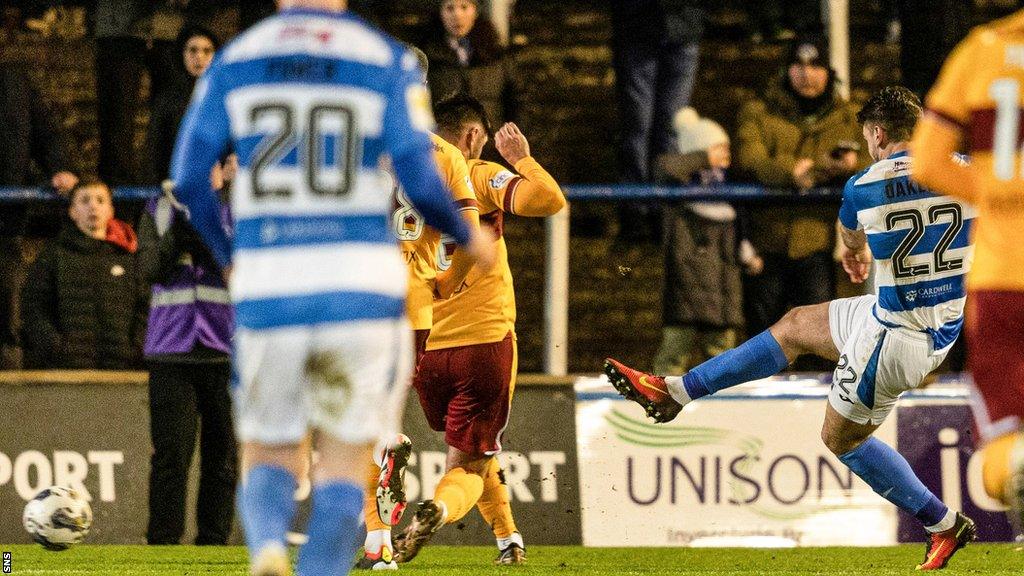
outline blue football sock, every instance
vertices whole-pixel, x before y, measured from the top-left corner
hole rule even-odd
[[[314,487],[312,494],[312,507],[307,530],[309,538],[300,550],[297,567],[297,576],[343,576],[348,574],[354,560],[354,555],[363,537],[360,522],[363,506],[363,488],[352,483],[339,481]]]
[[[770,331],[766,330],[737,347],[712,358],[694,368],[683,377],[683,384],[690,399],[695,400],[699,398],[739,384],[771,376],[783,370],[789,363],[780,345]]]
[[[870,437],[856,448],[840,456],[839,459],[870,486],[877,493],[901,509],[917,518],[926,527],[936,525],[947,515],[948,509],[918,478],[908,463],[896,450],[874,437]]]
[[[238,489],[237,503],[250,554],[254,555],[268,543],[285,546],[286,533],[290,527],[296,508],[294,493],[296,489],[296,481],[292,474],[281,466],[261,464],[250,468]]]

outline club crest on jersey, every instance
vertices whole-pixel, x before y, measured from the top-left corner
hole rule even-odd
[[[506,170],[501,172],[489,180],[488,182],[491,187],[495,189],[500,189],[506,185],[515,175],[509,171]]]

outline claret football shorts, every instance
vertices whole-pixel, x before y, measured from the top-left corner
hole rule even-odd
[[[413,383],[428,423],[434,431],[444,431],[446,444],[469,454],[492,455],[501,451],[501,436],[507,424],[517,368],[516,344],[514,335],[511,331],[502,341],[492,343],[454,347],[428,351],[421,357]]]
[[[978,431],[984,441],[1018,430],[1024,422],[1024,293],[1017,291],[1000,291],[978,290],[969,292],[967,300],[966,330],[969,366],[972,376],[972,406]]]

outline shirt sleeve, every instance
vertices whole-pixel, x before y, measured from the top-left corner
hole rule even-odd
[[[521,177],[500,165],[488,162],[481,162],[473,166],[474,182],[478,197],[481,201],[481,213],[487,213],[499,210],[511,213],[511,208],[508,204],[512,197],[510,193],[517,184]]]
[[[404,156],[411,151],[429,149],[431,145],[429,134],[435,125],[430,103],[430,94],[420,81],[420,73],[414,56],[409,51],[403,51],[399,56],[399,65],[396,71],[397,77],[392,86],[392,92],[387,95],[384,122],[384,146],[392,158]]]
[[[221,208],[219,199],[210,182],[210,172],[214,164],[228,151],[231,137],[230,122],[225,103],[226,94],[222,82],[222,67],[215,61],[197,84],[192,99],[179,130],[172,158],[171,171],[177,199],[187,207],[191,225],[201,237],[220,267],[228,265],[231,260],[231,241],[221,222]]]
[[[857,230],[862,228],[857,217],[857,209],[854,203],[854,198],[855,190],[852,177],[846,184],[844,188],[841,206],[839,212],[839,219],[841,224],[846,228],[850,230]]]

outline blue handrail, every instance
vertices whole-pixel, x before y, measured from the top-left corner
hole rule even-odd
[[[804,192],[798,192],[790,188],[774,188],[753,184],[737,184],[706,186],[669,186],[618,184],[576,184],[563,186],[568,199],[573,201],[614,200],[675,199],[693,201],[706,200],[743,201],[769,199],[784,199],[792,201],[818,201],[838,200],[841,196],[841,188],[817,188]],[[0,202],[56,201],[62,198],[50,187],[24,187],[0,186]],[[162,193],[158,186],[128,186],[113,188],[114,198],[118,200],[145,200]]]
[[[52,187],[30,187],[0,186],[0,203],[6,203],[32,201],[54,201],[63,200],[63,196],[59,195]],[[131,186],[129,187],[118,187],[113,189],[114,198],[118,200],[146,200],[161,193],[161,188],[154,186],[150,187],[142,186]]]
[[[791,188],[775,188],[754,184],[737,184],[706,186],[667,186],[626,184],[598,185],[579,184],[563,186],[568,199],[574,201],[603,200],[639,200],[650,199],[711,200],[739,201],[769,199],[784,199],[801,201],[810,200],[837,200],[841,198],[842,190],[838,188],[816,188],[803,192],[799,192]]]

